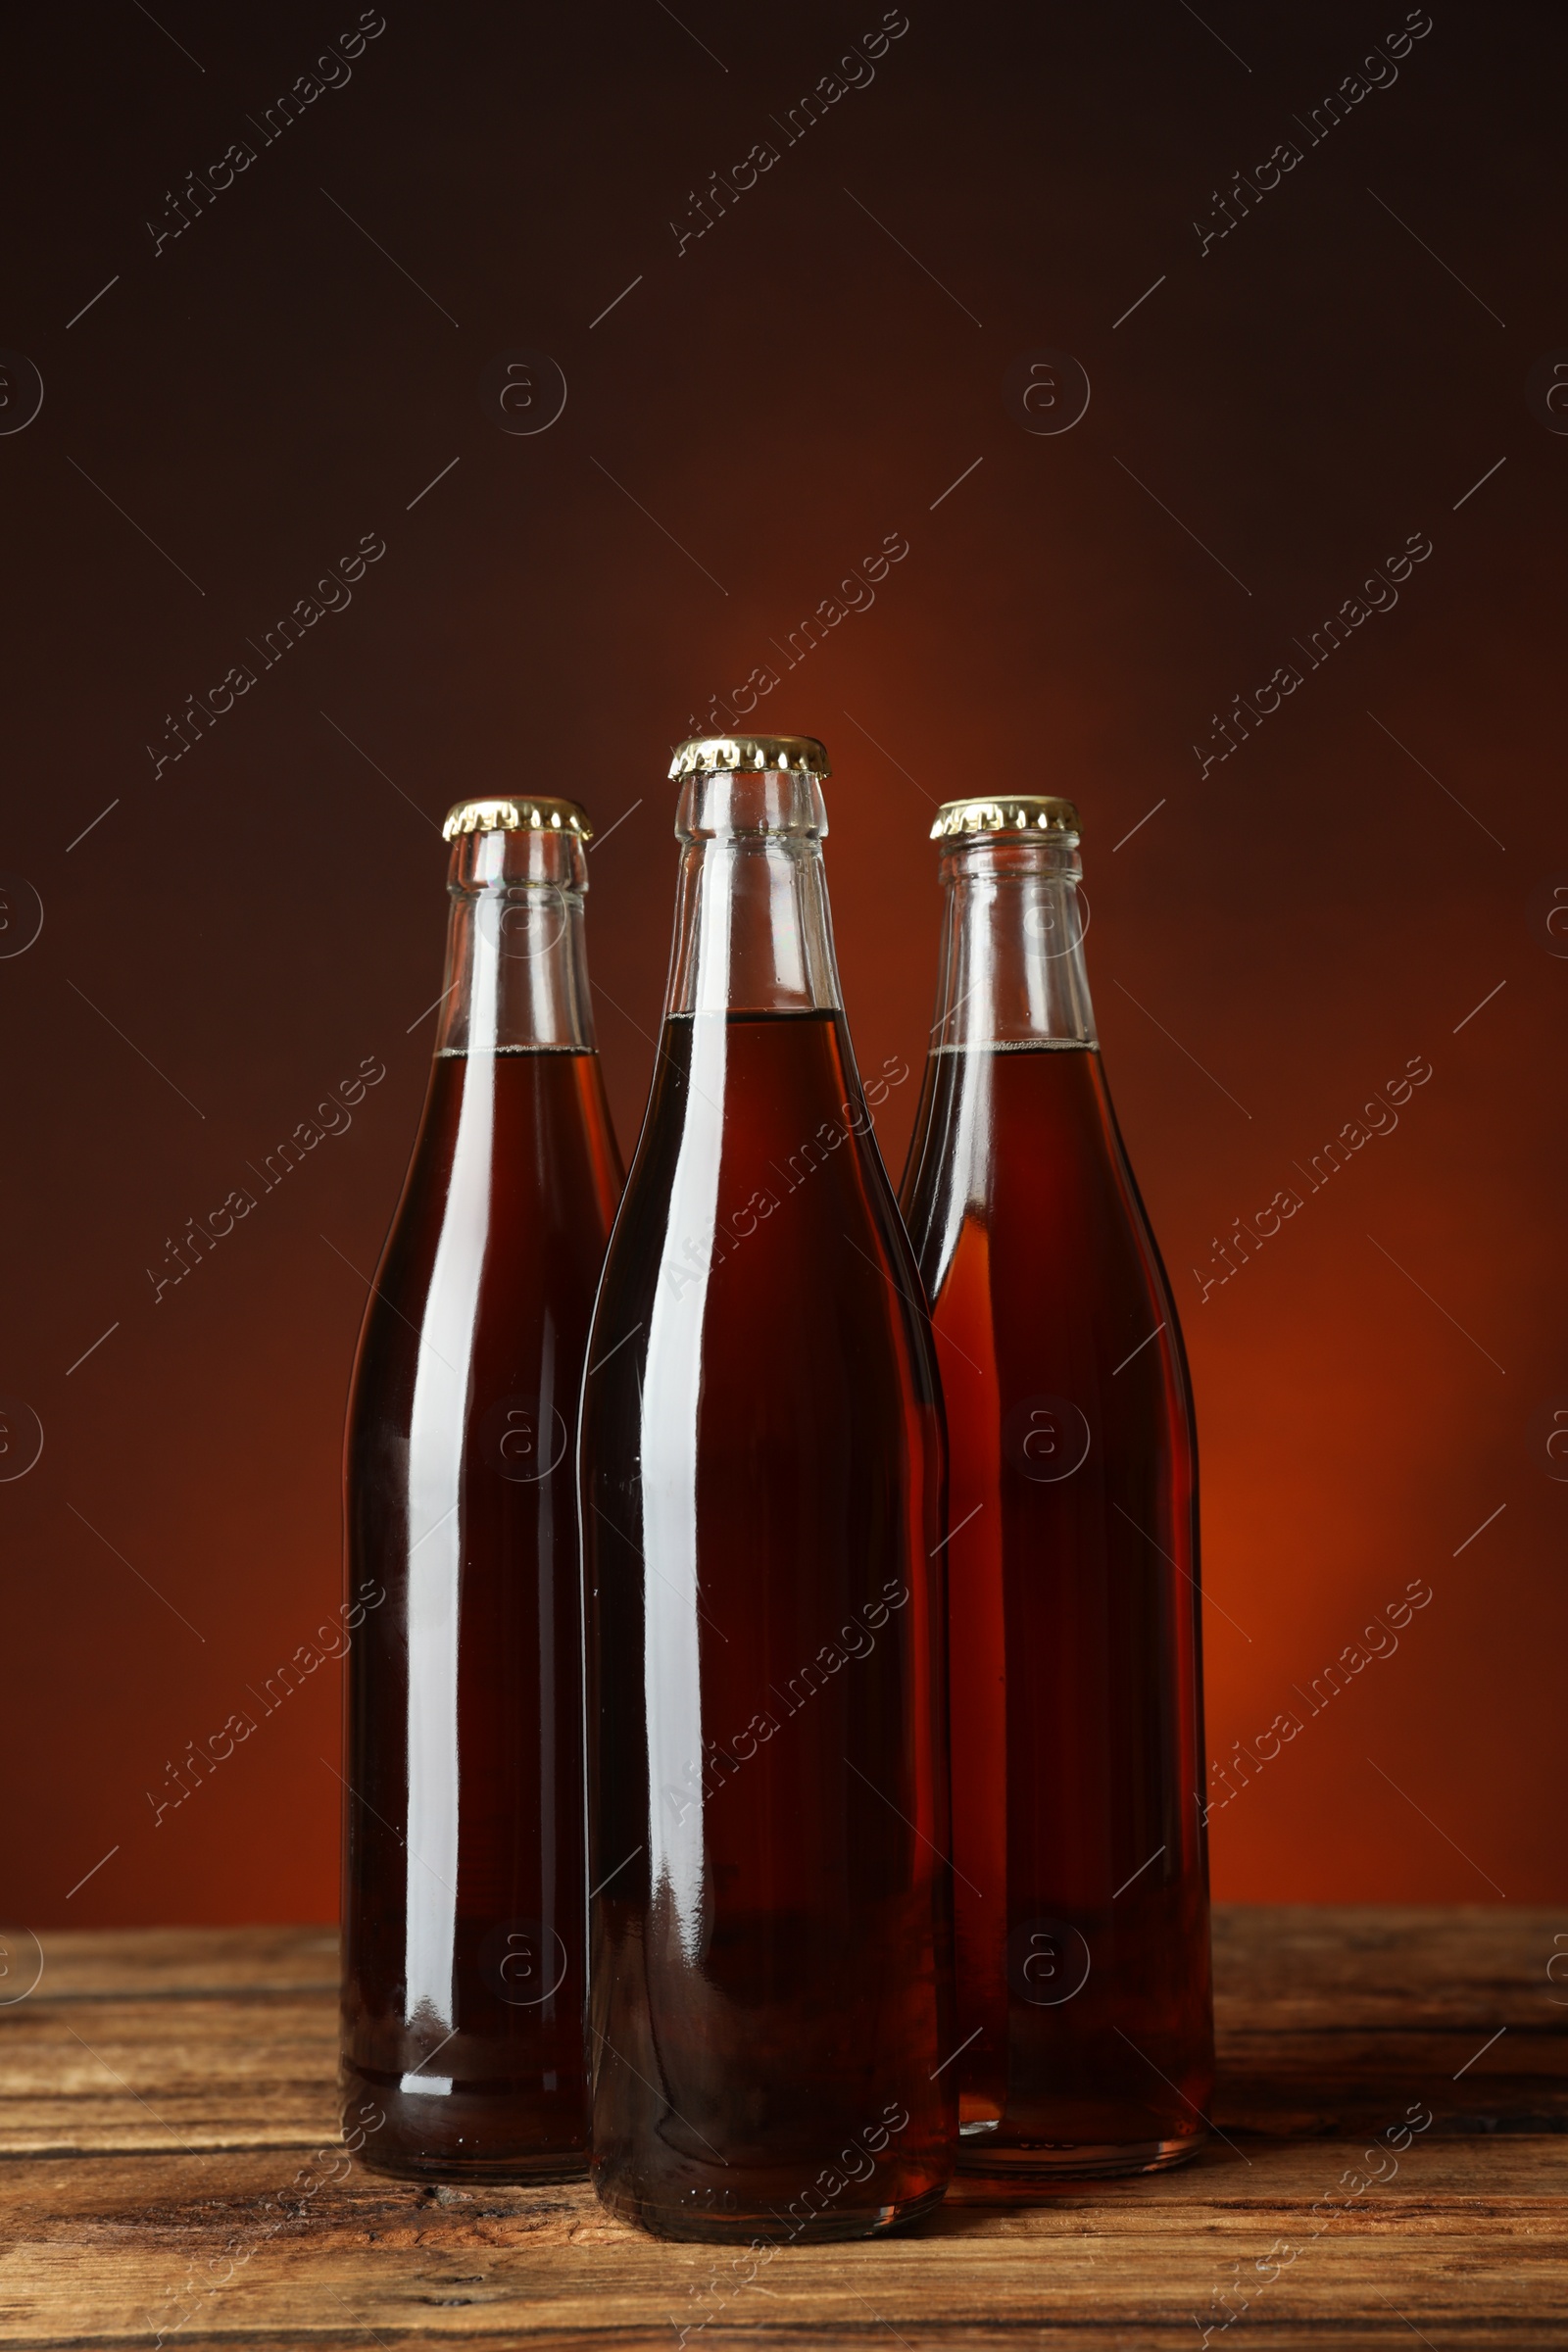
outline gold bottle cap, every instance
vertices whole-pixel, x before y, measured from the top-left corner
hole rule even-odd
[[[477,798],[461,802],[451,808],[442,827],[443,838],[449,842],[464,833],[525,830],[569,833],[584,841],[592,839],[593,827],[581,806],[569,800],[547,794],[514,798]]]
[[[824,745],[813,737],[787,735],[691,738],[677,747],[668,772],[671,781],[693,773],[746,770],[795,770],[825,779],[831,772]]]
[[[1040,795],[1009,795],[1003,798],[955,801],[942,805],[929,836],[934,840],[957,836],[1007,833],[1078,838],[1082,829],[1075,805],[1064,798]]]

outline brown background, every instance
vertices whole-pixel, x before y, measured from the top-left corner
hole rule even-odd
[[[635,1140],[664,973],[673,875],[666,750],[892,531],[910,552],[762,707],[768,725],[821,733],[835,757],[829,870],[850,1013],[862,1065],[921,1052],[935,969],[933,799],[1000,784],[1070,792],[1084,808],[1094,978],[1111,1083],[1187,1324],[1204,1452],[1210,1750],[1252,1740],[1414,1578],[1435,1597],[1212,1825],[1215,1887],[1227,1895],[1401,1900],[1560,1896],[1564,1511],[1539,1420],[1563,1391],[1561,961],[1543,912],[1568,850],[1558,779],[1564,440],[1526,405],[1526,372],[1568,338],[1561,273],[1560,11],[1435,4],[1432,31],[1316,146],[1295,125],[1405,18],[1399,6],[910,8],[874,75],[789,148],[773,127],[881,10],[683,3],[553,11],[402,6],[352,69],[157,256],[146,225],[356,19],[352,7],[210,13],[167,2],[14,18],[0,145],[10,255],[0,338],[42,371],[42,413],[0,446],[9,599],[2,865],[40,896],[42,934],[0,967],[7,1087],[2,1390],[41,1417],[43,1455],[0,1492],[7,1575],[5,1912],[23,1924],[324,1918],[335,1909],[337,1668],[324,1668],[157,1829],[146,1793],[335,1609],[339,1592],[339,1436],[353,1341],[422,1096],[444,922],[439,814],[460,795],[523,785],[579,793],[601,825],[589,920],[602,1041],[622,1143]],[[1200,781],[1192,743],[1416,531],[1433,555],[1238,753]],[[187,756],[155,778],[146,746],[368,531],[385,557]],[[1434,1077],[1233,1282],[1201,1298],[1193,1270],[1416,1054]],[[148,1269],[368,1054],[387,1077],[193,1274],[155,1304]],[[1009,364],[1046,346],[1077,355],[1094,396],[1071,432],[1025,432],[1001,396]],[[477,393],[487,364],[519,347],[553,355],[569,398],[548,431],[506,434]],[[677,257],[690,192],[767,136],[784,151],[755,188]],[[1302,163],[1203,257],[1192,220],[1288,136]],[[914,1105],[911,1082],[882,1123],[896,1172]]]

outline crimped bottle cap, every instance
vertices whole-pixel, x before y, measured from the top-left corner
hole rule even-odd
[[[583,808],[573,801],[548,794],[515,798],[476,798],[458,803],[450,809],[442,827],[443,838],[449,842],[461,835],[475,832],[527,830],[569,833],[584,841],[592,839],[593,828]]]
[[[1040,795],[1009,795],[1003,798],[955,801],[942,805],[929,836],[934,840],[959,836],[1015,833],[1023,835],[1080,838],[1081,828],[1076,805],[1063,798]]]
[[[746,770],[793,770],[825,779],[831,772],[825,748],[817,738],[790,735],[758,735],[691,738],[677,747],[668,772],[671,781],[693,773]]]

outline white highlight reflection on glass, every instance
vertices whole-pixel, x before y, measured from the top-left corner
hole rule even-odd
[[[406,1978],[406,2019],[451,2027],[455,2021],[454,1956],[459,1852],[458,1649],[462,1529],[460,1490],[470,1358],[489,1226],[492,1170],[499,907],[483,898],[473,911],[471,1010],[462,1104],[444,1221],[434,1259],[415,1382],[409,1448],[409,1753]]]
[[[731,883],[725,855],[714,846],[704,858],[686,1115],[671,1189],[667,1231],[674,1256],[662,1269],[655,1289],[642,1400],[643,1542],[649,1573],[645,1592],[645,1696],[649,1745],[652,1888],[656,1905],[664,1886],[686,1958],[696,1960],[702,1932],[704,1842],[697,1497],[697,1450],[709,1270],[715,1242],[727,1040]]]

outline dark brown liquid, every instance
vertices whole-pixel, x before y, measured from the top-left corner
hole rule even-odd
[[[958,2036],[975,2035],[964,2055],[962,2167],[1025,2173],[1168,2160],[1201,2133],[1212,2079],[1206,1860],[1203,1838],[1196,1474],[1191,1402],[1174,1306],[1117,1135],[1097,1051],[1043,1047],[932,1054],[905,1192],[911,1236],[932,1295],[951,1450],[949,1561]]]
[[[346,1782],[344,2061],[346,2124],[367,2132],[363,2157],[376,2169],[444,2176],[562,2178],[586,2164],[584,1870],[580,1601],[574,1454],[579,1385],[591,1307],[621,1176],[596,1054],[565,1050],[437,1058],[424,1120],[362,1338],[351,1403],[346,1464],[350,1595],[371,1594],[350,1650]],[[455,1619],[456,1738],[442,1731],[441,1663]],[[429,1982],[455,1985],[455,2003],[418,2005]],[[411,1653],[417,1676],[437,1677],[431,1705],[411,1687]],[[428,1376],[452,1375],[416,1401],[421,1356]],[[436,1497],[411,1509],[411,1475]]]
[[[593,1903],[596,2182],[611,2207],[667,2235],[782,2239],[863,2234],[939,2196],[952,2167],[956,2110],[952,2054],[940,1556],[942,1441],[930,1345],[906,1238],[847,1063],[837,1014],[750,1015],[667,1021],[656,1090],[606,1268],[583,1404]]]

